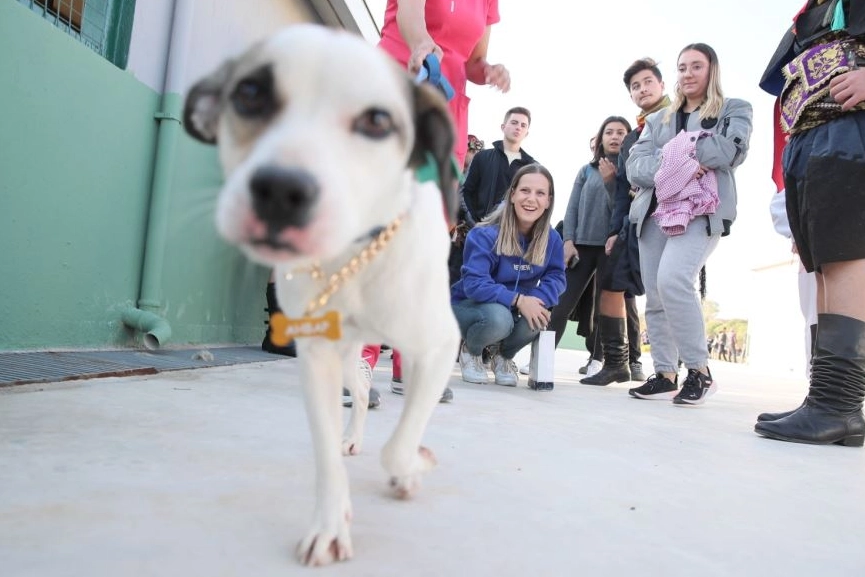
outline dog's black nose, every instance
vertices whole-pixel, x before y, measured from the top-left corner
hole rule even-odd
[[[254,212],[268,227],[271,232],[278,232],[287,226],[302,227],[311,220],[314,206],[319,196],[319,186],[314,177],[307,171],[300,169],[275,166],[265,166],[257,169],[252,175],[250,183]]]

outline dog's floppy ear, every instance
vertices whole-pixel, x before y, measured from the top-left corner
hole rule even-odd
[[[417,168],[424,166],[428,162],[430,154],[436,165],[439,184],[449,219],[454,220],[458,206],[457,181],[458,173],[451,156],[455,138],[455,132],[445,98],[438,90],[427,84],[422,83],[418,85],[412,84],[414,99],[415,142],[409,162],[410,167]]]
[[[216,144],[219,120],[223,105],[222,92],[225,85],[228,81],[234,68],[234,60],[228,60],[214,72],[197,82],[190,90],[187,95],[184,108],[183,125],[188,134],[199,141],[209,144]]]

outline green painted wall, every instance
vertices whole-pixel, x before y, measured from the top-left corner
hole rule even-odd
[[[140,284],[157,129],[153,115],[159,108],[161,96],[17,3],[0,0],[0,78],[4,78],[0,102],[0,350],[126,346],[134,344],[132,332],[119,322],[120,309],[135,304]],[[173,334],[170,344],[250,342],[262,336],[265,271],[248,263],[215,237],[212,208],[221,178],[214,150],[202,146],[183,135],[178,140],[170,196],[171,208],[161,297]]]
[[[163,279],[165,299],[165,316],[174,331],[172,341],[193,343],[210,342],[253,342],[263,337],[265,314],[263,310],[265,305],[264,292],[269,271],[250,262],[216,235],[214,220],[215,205],[222,179],[215,148],[198,143],[183,133],[177,148]]]

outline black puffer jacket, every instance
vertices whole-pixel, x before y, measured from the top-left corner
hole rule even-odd
[[[460,194],[464,209],[459,216],[472,226],[488,215],[502,200],[514,175],[522,167],[537,161],[520,148],[521,158],[515,160],[509,164],[503,149],[503,141],[494,141],[492,148],[479,151],[472,161]]]

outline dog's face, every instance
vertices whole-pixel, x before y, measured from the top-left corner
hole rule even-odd
[[[242,247],[253,259],[270,264],[302,257],[330,258],[383,223],[382,208],[406,187],[408,169],[424,164],[429,152],[437,161],[449,211],[455,206],[448,162],[453,144],[453,130],[444,99],[431,87],[414,85],[408,75],[381,50],[357,36],[315,25],[296,25],[255,46],[196,84],[187,96],[183,125],[194,138],[217,145],[226,178],[217,209],[217,227],[223,238]]]

